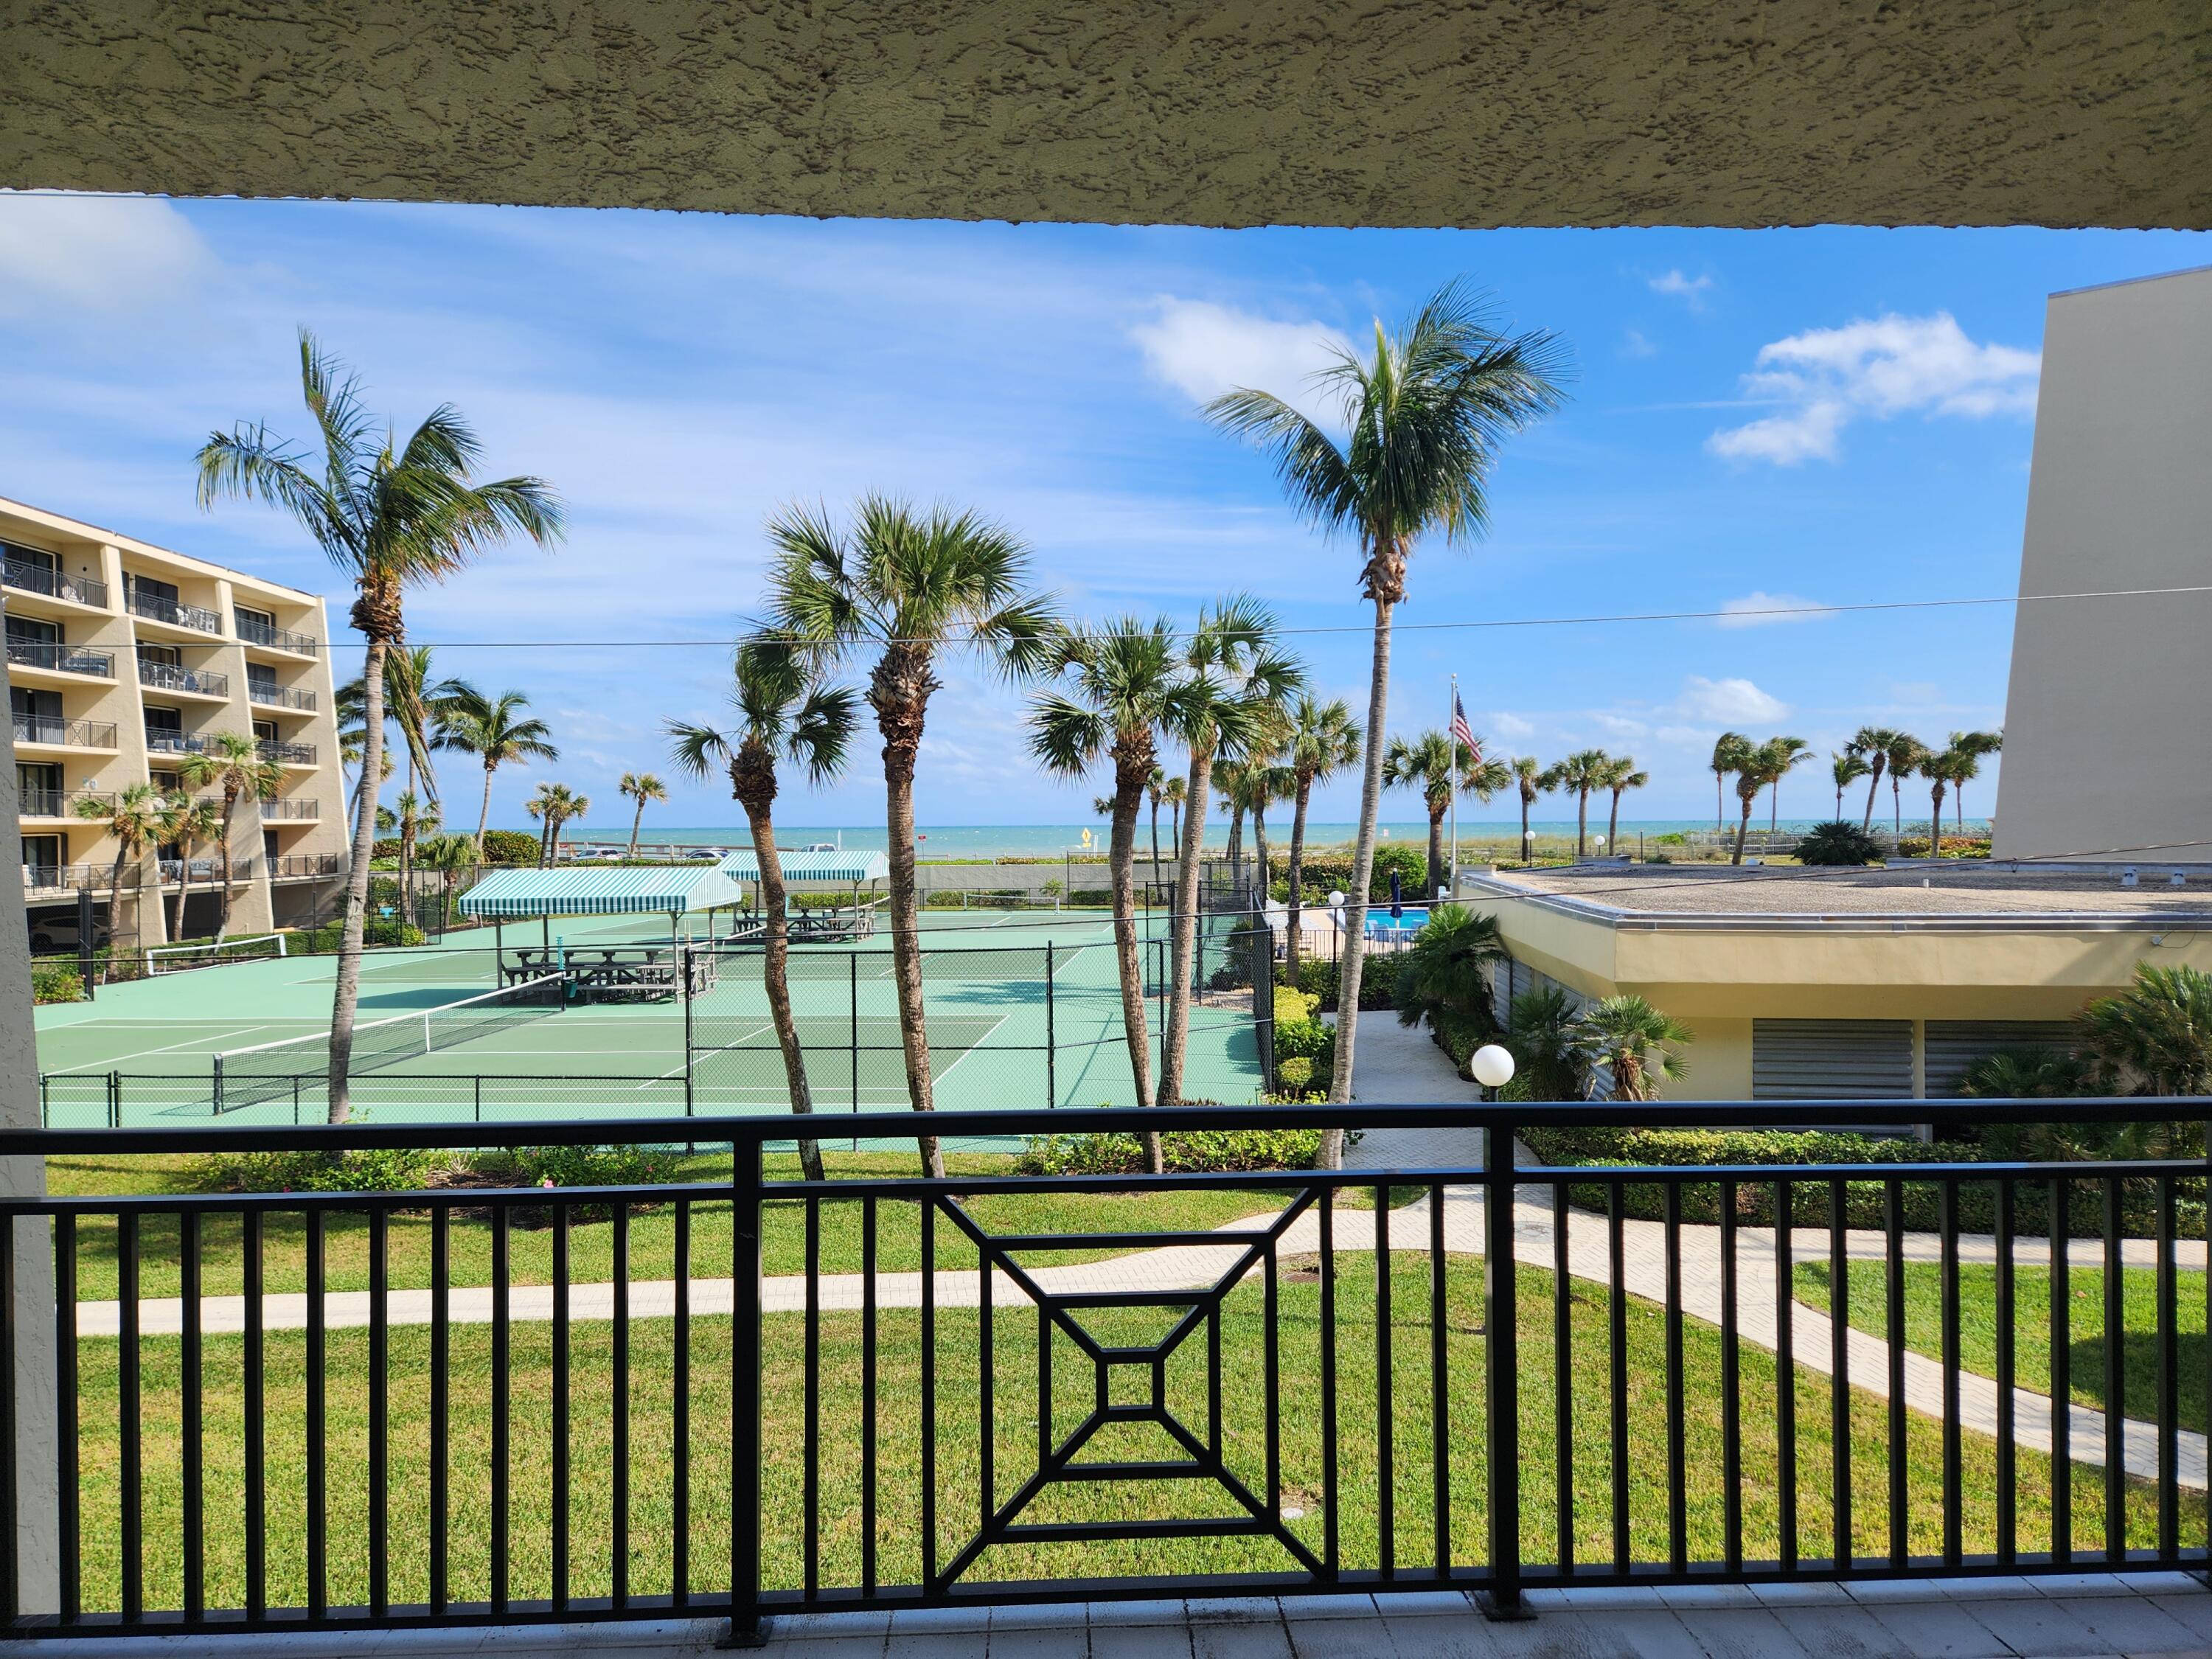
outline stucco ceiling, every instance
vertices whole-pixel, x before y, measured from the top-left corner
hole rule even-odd
[[[0,0],[0,185],[179,194],[351,197],[863,216],[1246,224],[1441,225],[1907,223],[2212,225],[2212,0]]]

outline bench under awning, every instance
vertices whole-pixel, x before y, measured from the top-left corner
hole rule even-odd
[[[674,915],[738,907],[745,900],[742,888],[717,866],[672,866],[498,870],[485,877],[459,897],[459,908],[465,916],[499,920],[588,915]]]

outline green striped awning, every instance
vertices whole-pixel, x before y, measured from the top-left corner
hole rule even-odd
[[[780,854],[780,863],[786,882],[834,882],[846,884],[887,879],[888,857],[881,851],[784,851]],[[757,854],[750,848],[731,854],[721,860],[718,868],[732,880],[749,883],[758,880],[759,872]]]
[[[739,887],[717,866],[508,869],[494,871],[461,896],[459,905],[464,915],[506,918],[620,914],[672,914],[738,905],[744,896]]]

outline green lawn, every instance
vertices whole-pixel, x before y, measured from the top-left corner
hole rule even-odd
[[[885,1583],[912,1583],[919,1565],[919,1315],[891,1310],[878,1319],[878,1575]],[[1419,1253],[1393,1258],[1395,1519],[1401,1566],[1430,1559],[1431,1515],[1427,1261]],[[672,1325],[651,1321],[633,1335],[630,1587],[641,1594],[665,1591],[670,1568]],[[1371,1269],[1342,1278],[1338,1304],[1342,1547],[1347,1568],[1377,1564],[1375,1300]],[[860,1568],[860,1318],[837,1313],[821,1321],[821,1569],[824,1583],[852,1583]],[[538,1323],[513,1329],[514,1595],[550,1593],[551,1328]],[[610,1326],[578,1326],[572,1348],[572,1592],[605,1594],[610,1575]],[[1480,1267],[1458,1261],[1445,1274],[1453,1559],[1480,1561],[1485,1516]],[[701,1318],[693,1324],[690,1541],[693,1585],[708,1591],[724,1583],[727,1536],[729,1322]],[[453,1594],[465,1600],[488,1595],[489,1330],[453,1328]],[[393,1599],[420,1600],[427,1582],[428,1330],[392,1332],[391,1504]],[[366,1332],[329,1337],[331,1599],[356,1603],[366,1595]],[[802,1317],[767,1320],[765,1546],[769,1584],[793,1585],[801,1575]],[[1293,1529],[1316,1548],[1321,1534],[1318,1284],[1299,1274],[1281,1286],[1279,1400],[1285,1500],[1306,1510]],[[209,1603],[235,1607],[243,1597],[240,1340],[213,1338],[205,1346]],[[979,1474],[977,1313],[947,1310],[938,1316],[939,1550],[949,1559],[975,1524]],[[267,1340],[271,1602],[296,1604],[304,1591],[302,1342],[297,1333]],[[1603,1289],[1577,1282],[1571,1293],[1577,1553],[1588,1562],[1610,1549]],[[82,1344],[86,1605],[112,1608],[118,1598],[116,1344]],[[1631,1537],[1638,1559],[1664,1559],[1666,1376],[1661,1310],[1632,1299],[1629,1315]],[[1234,1539],[997,1548],[978,1564],[981,1577],[1269,1569],[1286,1565],[1275,1546]],[[144,1344],[148,1605],[174,1606],[179,1597],[178,1343]],[[1525,1550],[1531,1563],[1553,1556],[1550,1275],[1520,1270]],[[1722,1448],[1717,1333],[1686,1323],[1683,1395],[1691,1559],[1712,1559],[1720,1549]],[[1263,1478],[1262,1291],[1249,1284],[1231,1295],[1224,1318],[1224,1441],[1231,1466],[1257,1488]],[[1034,1466],[1037,1321],[1002,1310],[994,1322],[1000,1497]],[[1742,1498],[1749,1557],[1773,1555],[1777,1525],[1773,1364],[1748,1344],[1742,1350]],[[1203,1482],[1130,1482],[1054,1491],[1035,1518],[1220,1515],[1226,1503]],[[1825,1554],[1830,1534],[1829,1393],[1822,1378],[1800,1371],[1796,1408],[1802,1550]],[[1885,1405],[1862,1395],[1851,1406],[1855,1548],[1886,1550]],[[1918,1553],[1940,1547],[1940,1426],[1917,1416],[1910,1420],[1911,1547]],[[1969,1553],[1993,1547],[1994,1444],[1966,1436],[1961,1518]],[[2019,1455],[2020,1548],[2047,1546],[2050,1464],[2027,1450]],[[1065,1336],[1053,1340],[1057,1424],[1065,1431],[1091,1401],[1091,1375]],[[1170,1404],[1203,1433],[1203,1337],[1185,1345],[1168,1366]],[[2102,1544],[2101,1474],[2074,1471],[2075,1540],[2084,1550]],[[1081,1316],[1103,1339],[1136,1341],[1160,1326],[1159,1314],[1123,1310]],[[1164,1451],[1158,1430],[1127,1425],[1094,1455],[1143,1457]],[[2130,1538],[2151,1542],[2151,1493],[2130,1488]],[[2205,1540],[2203,1498],[2185,1494],[2184,1547]],[[945,1267],[974,1258],[947,1244]]]
[[[2130,1416],[2153,1419],[2157,1384],[2157,1276],[2153,1269],[2123,1270],[2124,1344],[2123,1405]],[[2207,1386],[2212,1356],[2206,1337],[2205,1279],[2202,1272],[2182,1272],[2177,1275],[2177,1358],[2179,1420],[2183,1427],[2203,1433],[2207,1427]],[[2069,1269],[2068,1310],[2071,1398],[2079,1404],[2103,1405],[2105,1363],[2103,1272],[2075,1267]],[[2019,1385],[2042,1394],[2051,1391],[2050,1273],[2046,1267],[2017,1267],[2015,1270],[2014,1370]],[[1994,1266],[1963,1264],[1960,1269],[1960,1355],[1966,1370],[1994,1377],[1997,1326]],[[1905,1271],[1905,1340],[1909,1351],[1942,1358],[1942,1267],[1936,1263],[1907,1263]],[[1850,1322],[1855,1328],[1879,1336],[1887,1335],[1885,1267],[1876,1261],[1850,1263],[1848,1290]],[[1830,1304],[1828,1264],[1800,1262],[1796,1267],[1796,1291],[1800,1299],[1824,1310]]]

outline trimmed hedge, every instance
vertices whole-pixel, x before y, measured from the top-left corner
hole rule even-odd
[[[483,850],[485,865],[514,865],[536,866],[540,854],[539,839],[532,833],[510,830],[489,829],[484,832]]]
[[[1249,1131],[1176,1131],[1162,1134],[1164,1161],[1169,1173],[1237,1172],[1310,1169],[1320,1151],[1322,1133],[1318,1130]],[[1110,1133],[1029,1138],[1015,1164],[1016,1173],[1034,1176],[1136,1174],[1145,1172],[1144,1148],[1137,1135]]]
[[[1404,960],[1402,953],[1364,955],[1359,1006],[1363,1011],[1395,1009],[1397,978]],[[1296,983],[1279,977],[1279,985],[1289,985],[1311,1000],[1320,1012],[1337,1012],[1340,975],[1336,959],[1308,955],[1301,958]]]

